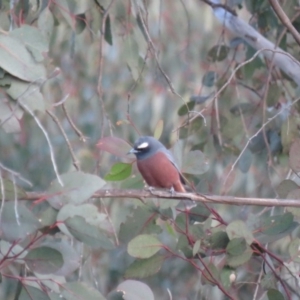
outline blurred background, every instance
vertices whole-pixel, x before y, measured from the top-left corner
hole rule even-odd
[[[95,144],[105,137],[118,137],[131,145],[140,135],[157,135],[167,148],[171,148],[180,166],[184,169],[185,158],[189,158],[190,164],[203,166],[199,172],[186,174],[198,192],[211,194],[250,197],[286,197],[291,187],[279,188],[284,179],[293,179],[296,187],[299,180],[290,170],[289,155],[291,144],[299,135],[299,104],[291,105],[299,95],[299,88],[292,79],[276,68],[270,69],[270,63],[261,54],[243,66],[239,66],[257,52],[240,38],[229,32],[215,18],[211,7],[204,1],[188,0],[134,1],[82,1],[78,0],[44,1],[28,0],[24,1],[0,1],[0,72],[0,159],[2,176],[16,181],[17,185],[27,191],[45,192],[56,178],[52,155],[54,155],[59,175],[74,170],[71,147],[82,171],[104,177],[108,174],[113,164],[129,160],[98,149]],[[185,261],[172,257],[166,261],[157,275],[144,280],[151,288],[157,299],[225,299],[217,287],[199,281],[199,272]],[[88,251],[79,243],[73,245],[84,257],[80,271],[67,276],[73,280],[82,278],[107,296],[122,280],[125,270],[133,260],[126,252],[125,245],[130,239],[123,236],[123,244],[109,251],[100,250]],[[237,15],[265,37],[298,59],[299,47],[277,18],[268,1],[237,0],[224,3],[236,11]],[[140,226],[138,200],[130,200],[99,199],[92,202],[102,211],[104,206],[117,233],[122,222],[133,220]],[[255,287],[247,282],[256,281],[261,264],[256,258],[253,265],[243,265],[238,272],[245,282],[234,288],[233,299],[252,299]],[[247,220],[250,230],[262,212],[262,208],[218,205],[216,209],[227,223],[237,219]],[[106,187],[123,188],[142,188],[144,184],[134,165],[132,176],[117,182],[108,181]],[[279,3],[296,28],[299,24],[299,2],[290,0]],[[18,299],[7,297],[18,281],[6,279],[2,286],[3,299]],[[165,243],[176,244],[165,225],[161,225],[160,237]],[[272,244],[276,253],[286,252],[291,239]],[[28,58],[18,45],[7,39],[7,35],[18,40],[35,59]],[[190,152],[196,150],[202,151],[201,162],[198,156],[190,158]],[[36,211],[48,209],[49,204],[44,203]],[[284,209],[278,208],[271,213],[282,214]],[[17,61],[23,61],[25,67],[19,66]],[[62,133],[62,128],[66,135],[68,143]],[[46,137],[51,141],[52,151]],[[169,288],[173,297],[168,296]],[[225,85],[221,93],[217,92]]]

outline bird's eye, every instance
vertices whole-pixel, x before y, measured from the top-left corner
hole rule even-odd
[[[148,147],[150,145],[146,142],[144,142],[136,147],[138,148],[136,149],[144,149]]]

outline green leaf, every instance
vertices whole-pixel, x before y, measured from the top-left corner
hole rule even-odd
[[[104,179],[108,181],[119,181],[123,180],[127,178],[131,175],[132,169],[132,165],[130,162],[129,164],[120,162],[113,165],[111,169],[107,175],[105,175]]]
[[[163,120],[159,120],[156,125],[155,128],[153,136],[157,139],[159,140],[162,134],[164,126],[164,124]]]
[[[155,274],[160,270],[165,259],[166,258],[160,255],[155,255],[151,257],[146,259],[138,259],[133,262],[127,269],[124,276],[127,280],[127,278],[132,278],[139,279],[146,278]]]
[[[62,296],[67,300],[106,300],[106,298],[97,290],[93,287],[86,284],[87,283],[79,282],[68,282],[70,283],[65,283],[61,288]]]
[[[140,299],[147,300],[155,300],[154,295],[152,291],[147,284],[134,280],[126,280],[118,285],[117,290],[118,291],[122,291],[123,293],[123,299],[126,300],[132,300],[136,299],[136,300]]]
[[[224,267],[221,272],[220,275],[221,282],[225,289],[229,289],[234,281],[236,281],[232,279],[234,278],[236,279],[236,275],[237,276],[233,268]]]
[[[113,40],[111,28],[110,16],[108,15],[106,19],[105,26],[105,32],[104,36],[107,43],[112,46],[113,44]]]
[[[54,20],[53,15],[49,8],[47,7],[45,8],[44,8],[42,12],[39,14],[37,24],[39,29],[47,39],[48,44],[52,34],[54,26]]]
[[[107,17],[105,21],[105,28],[104,37],[106,42],[110,45],[114,44],[113,43],[112,38],[111,26],[110,17],[108,14]],[[106,11],[104,7],[98,2],[96,2],[100,9],[101,13],[101,17],[103,17]]]
[[[296,189],[289,192],[289,193],[286,198],[289,199],[295,199],[300,200],[300,189]],[[300,215],[300,208],[298,207],[287,207],[286,210],[288,212],[290,212],[294,215],[292,216],[299,217]]]
[[[43,241],[41,246],[47,247],[56,250],[61,253],[61,254],[63,258],[63,266],[53,274],[61,276],[68,276],[70,275],[76,270],[80,267],[82,261],[80,255],[77,251],[72,243],[69,239],[62,239],[56,238],[49,236],[48,235],[44,241]]]
[[[222,231],[218,231],[218,232],[213,233],[209,240],[210,240],[211,246],[211,248],[216,250],[221,249],[225,249],[230,241],[226,232]]]
[[[99,247],[97,240],[90,241],[89,234],[92,233],[96,236],[99,234],[102,235],[107,236],[106,231],[110,226],[108,219],[107,221],[107,216],[103,213],[99,212],[98,207],[95,205],[88,203],[77,205],[67,204],[61,209],[57,215],[57,220],[59,229],[64,233],[69,236],[75,236],[69,230],[65,223],[66,220],[71,219],[75,217],[80,217],[84,219],[84,227],[81,229],[88,230],[91,226],[92,230],[86,237],[86,243],[90,245],[91,241],[93,244],[91,246]],[[78,226],[78,224],[75,225]]]
[[[137,14],[136,20],[137,22],[137,24],[145,40],[148,41],[147,33],[145,31],[142,20],[140,14]],[[142,2],[139,2],[140,6]],[[145,8],[142,9],[142,10],[143,11]]]
[[[16,77],[25,81],[32,81],[43,80],[46,75],[45,67],[41,64],[36,63],[29,52],[21,41],[14,37],[4,34],[0,34],[0,67],[2,68],[10,74]]]
[[[271,300],[283,300],[285,299],[281,292],[277,291],[279,290],[273,289],[269,289],[267,293],[268,299]]]
[[[6,88],[6,93],[10,96],[15,100],[17,100],[27,108],[32,111],[36,111],[37,110],[43,112],[45,111],[45,105],[44,98],[42,94],[38,85],[39,84],[30,83],[20,80],[9,75],[5,75],[4,79],[8,79],[10,80],[10,84],[9,88]]]
[[[43,291],[35,287],[28,285],[24,285],[18,298],[18,300],[33,300],[31,299],[38,300],[51,300],[46,291]]]
[[[58,251],[52,248],[44,246],[33,249],[31,250],[30,250],[24,259],[26,261],[27,265],[31,271],[36,272],[42,274],[49,274],[53,273],[57,271],[62,267],[64,262],[62,254]]]
[[[254,240],[253,234],[252,233],[244,222],[240,220],[237,220],[232,222],[227,226],[226,231],[230,240],[234,239],[235,238],[244,238],[248,245],[250,245]]]
[[[262,288],[266,289],[275,288],[277,285],[277,280],[273,273],[268,273],[264,275],[261,281],[261,284]]]
[[[42,227],[41,223],[33,213],[26,207],[24,203],[11,201],[7,201],[4,205],[1,217],[1,228],[2,234],[1,236],[4,240],[12,242],[18,240],[22,240],[26,238],[35,232]]]
[[[76,217],[68,218],[65,222],[66,227],[69,231],[76,239],[93,248],[99,249],[100,248],[104,249],[109,250],[114,248],[114,246],[110,240],[107,236],[106,232],[97,227],[87,223],[84,218],[79,216],[74,216]]]
[[[68,203],[77,204],[81,204],[93,195],[96,191],[100,189],[105,185],[105,181],[99,177],[95,175],[85,173],[79,171],[71,172],[61,175],[61,179],[65,186],[61,186],[57,180],[57,179],[52,182],[50,187],[48,190],[48,194],[55,195],[47,200],[54,208],[59,209],[64,205]]]
[[[197,223],[195,224],[190,226],[189,228],[189,232],[190,238],[192,238],[194,240],[199,240],[205,237],[206,235],[203,224],[199,224]]]
[[[261,232],[267,235],[276,235],[284,232],[294,225],[294,221],[293,223],[294,218],[293,214],[289,212],[286,213],[281,215],[267,217],[263,219],[262,218],[261,227]]]
[[[84,13],[80,14],[79,14],[75,16],[75,22],[76,20],[75,29],[76,33],[79,34],[83,32],[83,31],[86,27],[87,21],[86,17]]]
[[[199,150],[195,150],[187,153],[184,157],[183,163],[182,166],[182,172],[185,173],[196,175],[200,175],[208,171],[209,167],[209,166],[208,162],[203,153]]]
[[[155,236],[151,235],[143,234],[145,235],[139,235],[130,241],[127,248],[128,254],[132,256],[132,257],[141,258],[148,258],[152,256],[158,252],[163,246],[163,245]]]
[[[260,57],[258,56],[256,56],[256,58],[242,67],[242,69],[244,72],[246,79],[252,79],[253,75],[255,71],[256,70],[262,67],[264,67],[264,65]],[[249,45],[246,44],[247,49],[246,56],[246,60],[247,60],[254,57],[253,56],[256,52],[256,50]]]
[[[242,265],[250,260],[252,256],[253,252],[249,246],[247,248],[242,254],[238,255],[230,256],[232,255],[227,255],[226,260],[227,263],[229,267],[235,268]]]
[[[154,213],[148,209],[141,207],[137,207],[124,223],[121,223],[120,228],[119,235],[119,239],[123,244],[127,243],[140,233],[147,234],[158,234],[162,232],[161,227],[155,223]]]
[[[6,178],[2,179],[2,180],[4,191],[4,198],[1,191],[2,189],[0,184],[0,199],[3,200],[8,200],[21,199],[26,197],[27,196],[25,191],[21,188],[17,186],[14,182]]]
[[[0,257],[1,261],[3,259],[5,260],[4,256],[5,256],[8,254],[12,255],[10,256],[17,255],[20,260],[24,258],[27,254],[26,248],[25,250],[24,247],[28,247],[25,245],[23,248],[20,244],[10,243],[2,239],[0,242]]]
[[[28,26],[30,25],[23,24],[21,27],[17,28],[10,32],[10,36],[22,42],[26,47],[33,57],[36,62],[40,62],[44,61],[44,56],[43,54],[49,51],[49,44],[47,40],[39,29],[33,26]]]
[[[193,250],[193,256],[194,258],[196,254],[200,251],[201,241],[202,240],[198,240],[194,243],[193,247],[192,252]]]
[[[220,61],[224,60],[228,56],[230,49],[228,46],[224,45],[214,45],[208,52],[208,56],[207,58],[208,60],[213,62]]]
[[[217,75],[216,72],[212,71],[209,71],[205,73],[202,79],[202,83],[203,85],[208,87],[212,87],[214,86],[217,79]]]
[[[124,300],[123,296],[123,292],[114,290],[112,291],[108,294],[106,296],[106,300]],[[62,299],[58,299],[56,300],[60,300]]]
[[[178,110],[178,114],[179,116],[183,116],[190,112],[195,106],[195,101],[192,101],[188,102],[181,106]]]
[[[190,222],[188,214],[184,213],[180,213],[176,216],[175,223],[175,229],[179,232],[189,232]]]
[[[238,256],[245,252],[247,248],[247,246],[246,242],[244,238],[233,238],[228,244],[226,248],[227,255],[228,254],[232,256]]]
[[[58,213],[59,212],[47,203],[46,202],[44,206],[43,204],[43,208],[37,212],[36,216],[37,216],[41,223],[41,227],[47,227],[53,225],[56,221]]]
[[[293,181],[289,179],[285,180],[284,180],[276,187],[276,191],[281,199],[285,199],[291,191],[299,189],[299,186]]]
[[[208,207],[201,203],[200,203],[193,207],[189,210],[189,218],[191,222],[203,222],[210,216],[211,212]]]
[[[184,234],[180,234],[178,240],[176,247],[176,249],[180,251],[184,254],[186,258],[192,258],[193,256],[193,250],[186,235]]]

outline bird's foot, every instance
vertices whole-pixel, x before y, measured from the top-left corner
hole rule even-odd
[[[151,194],[155,194],[153,193],[155,189],[155,188],[151,186],[147,186],[149,187],[146,187],[146,190],[150,192]]]
[[[170,192],[173,197],[175,195],[175,191],[173,185],[170,189]]]

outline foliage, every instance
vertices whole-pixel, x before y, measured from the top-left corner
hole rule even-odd
[[[299,199],[300,144],[299,133],[299,88],[294,80],[262,56],[242,39],[226,33],[222,24],[215,22],[207,1],[129,1],[84,0],[40,1],[0,1],[0,184],[1,205],[0,216],[0,247],[1,299],[196,299],[224,299],[299,299],[299,208],[269,208],[198,204],[191,208],[169,199],[98,198],[96,192],[101,189],[138,189],[144,186],[133,157],[126,155],[139,134],[153,135],[170,148],[179,166],[194,190],[200,193],[246,197]],[[279,20],[268,1],[236,0],[231,2],[239,18],[243,18],[265,37],[299,59],[299,46]],[[282,8],[297,29],[299,21],[297,0],[284,1]]]

